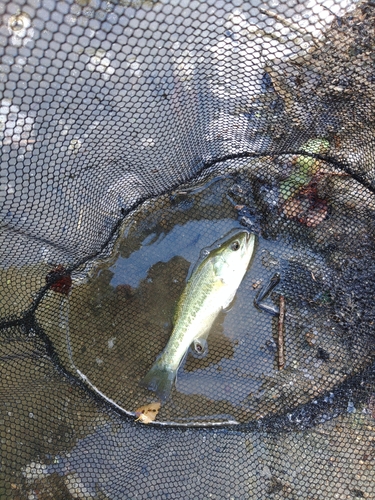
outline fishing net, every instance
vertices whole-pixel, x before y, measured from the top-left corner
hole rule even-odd
[[[1,462],[0,497],[19,499],[209,499],[332,499],[375,498],[374,464],[375,458],[375,254],[374,87],[375,5],[371,2],[316,0],[308,2],[137,1],[109,0],[43,1],[19,0],[1,4],[0,48],[1,226],[0,278]],[[141,382],[166,347],[179,316],[187,282],[228,238],[244,231],[256,235],[252,259],[233,299],[213,320],[203,353],[192,344],[182,359],[169,397],[160,402],[156,389]]]

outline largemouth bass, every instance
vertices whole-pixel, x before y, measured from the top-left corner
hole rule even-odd
[[[206,250],[204,259],[198,262],[189,279],[178,304],[174,327],[170,338],[166,346],[140,384],[157,394],[161,401],[168,400],[179,367],[190,345],[193,344],[197,353],[202,350],[211,327],[217,315],[231,303],[246,272],[254,251],[255,235],[245,230],[236,230],[231,232],[222,240],[211,247],[210,251]]]

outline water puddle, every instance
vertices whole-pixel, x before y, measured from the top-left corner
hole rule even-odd
[[[262,199],[252,196],[254,180],[246,174],[237,172],[212,179],[198,186],[159,197],[142,205],[125,220],[111,256],[97,264],[84,281],[76,279],[70,295],[64,298],[51,291],[38,309],[38,320],[51,339],[64,365],[104,398],[132,415],[138,407],[157,401],[157,395],[139,384],[167,343],[173,328],[175,310],[189,274],[204,248],[210,246],[232,230],[243,228],[243,211],[249,208],[262,229],[258,235],[254,256],[229,310],[219,314],[210,330],[207,356],[199,359],[190,351],[180,368],[169,400],[162,405],[157,416],[157,422],[187,424],[245,422],[288,410],[310,400],[335,386],[354,370],[366,362],[367,348],[359,342],[354,349],[351,335],[336,320],[334,283],[338,275],[335,252],[323,253],[328,240],[322,240],[321,252],[317,244],[316,231],[299,227],[293,220],[294,232],[290,228],[290,222],[272,210],[272,189]],[[278,368],[278,318],[254,307],[254,298],[276,273],[280,273],[281,280],[266,302],[270,306],[278,309],[281,295],[285,298],[286,312],[284,327],[285,368]],[[306,240],[306,230],[316,239]],[[298,231],[305,231],[304,237],[298,238]],[[265,212],[264,205],[266,201],[271,204]],[[247,198],[243,193],[249,189]]]

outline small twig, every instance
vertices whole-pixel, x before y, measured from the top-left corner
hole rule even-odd
[[[285,362],[285,352],[284,329],[285,307],[285,300],[284,296],[280,295],[280,305],[278,325],[278,341],[277,345],[278,361],[278,369],[281,370],[284,368]]]

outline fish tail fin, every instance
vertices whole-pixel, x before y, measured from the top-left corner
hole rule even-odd
[[[154,364],[144,378],[140,381],[140,385],[156,393],[162,402],[164,402],[169,398],[173,385],[176,375],[177,370],[172,369],[161,362],[161,360],[157,360]]]

